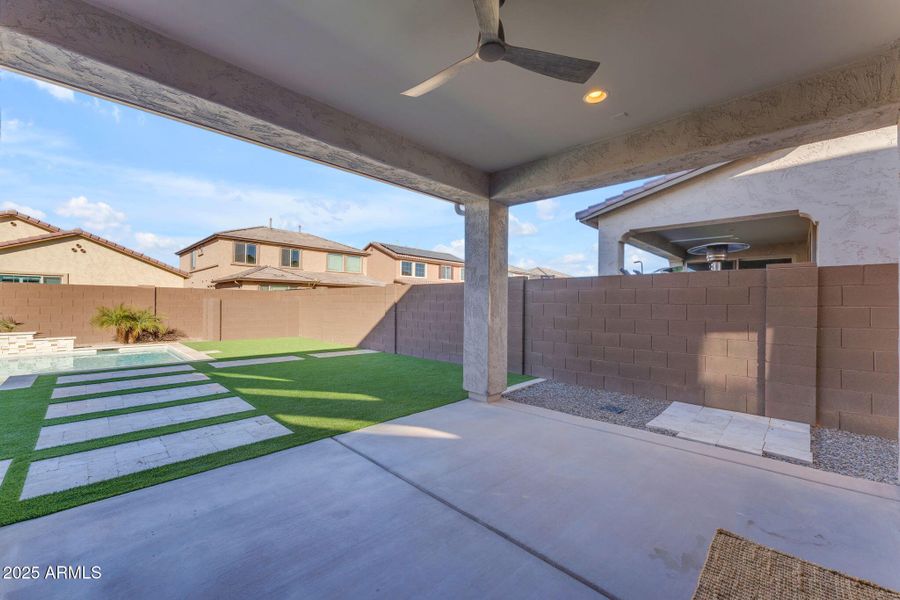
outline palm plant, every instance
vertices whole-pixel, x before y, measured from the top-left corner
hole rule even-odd
[[[158,333],[164,329],[163,323],[159,317],[147,309],[138,309],[121,304],[113,307],[99,307],[91,320],[91,324],[99,328],[114,328],[116,341],[122,343],[135,343],[142,333]]]

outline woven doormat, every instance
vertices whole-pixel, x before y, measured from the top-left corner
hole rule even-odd
[[[795,557],[757,544],[719,528],[712,542],[694,596],[694,600],[866,600],[900,600],[900,594],[863,580],[801,560]]]

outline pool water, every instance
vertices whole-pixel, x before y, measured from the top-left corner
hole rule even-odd
[[[186,358],[169,348],[168,347],[136,350],[132,349],[124,350],[78,351],[70,354],[32,355],[0,359],[0,378],[16,375],[39,374],[109,369],[125,367],[136,367],[185,362]]]

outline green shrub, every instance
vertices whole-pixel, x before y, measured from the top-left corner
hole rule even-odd
[[[158,334],[166,330],[160,318],[149,310],[143,309],[138,309],[121,304],[114,307],[99,307],[91,322],[97,328],[113,328],[115,332],[115,340],[121,343],[134,343],[144,334]]]
[[[16,320],[11,317],[0,317],[0,333],[8,333],[14,331],[16,327],[20,324]]]

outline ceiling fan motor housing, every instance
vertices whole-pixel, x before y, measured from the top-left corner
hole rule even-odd
[[[495,62],[501,60],[505,54],[506,50],[504,44],[500,42],[495,42],[493,41],[482,44],[478,49],[477,53],[480,60],[486,62]]]

